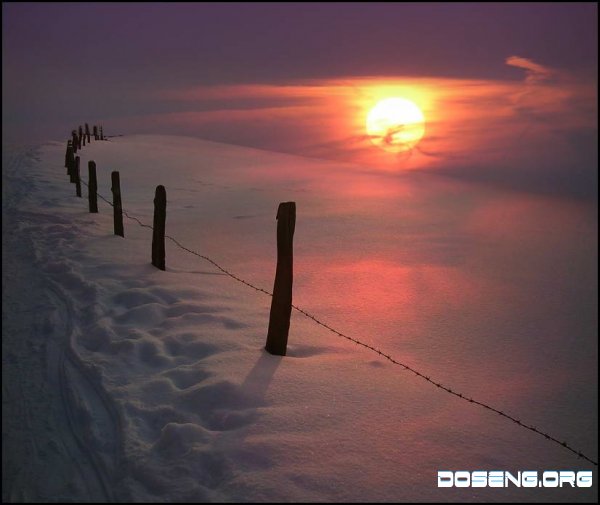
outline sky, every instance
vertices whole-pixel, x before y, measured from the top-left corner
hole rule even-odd
[[[160,133],[183,135],[311,157],[340,160],[372,170],[400,173],[410,170],[425,170],[511,189],[551,193],[597,201],[597,4],[593,3],[279,3],[3,3],[3,142],[19,142],[65,138],[73,127],[86,122],[103,124],[107,134]],[[365,116],[380,99],[392,96],[403,96],[417,103],[425,115],[425,135],[415,149],[393,155],[373,146],[365,132]]]

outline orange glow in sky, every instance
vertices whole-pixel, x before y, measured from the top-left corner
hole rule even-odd
[[[165,100],[175,105],[172,112],[116,119],[115,129],[134,129],[140,133],[168,131],[216,141],[317,158],[347,162],[364,168],[395,172],[454,166],[481,166],[482,170],[494,164],[503,164],[515,167],[529,165],[532,158],[539,165],[573,157],[573,147],[568,139],[583,129],[596,127],[597,101],[595,97],[595,84],[545,67],[523,58],[511,57],[504,62],[522,71],[522,78],[515,80],[494,80],[429,77],[360,77],[295,81],[290,83],[195,86],[181,89],[164,90],[152,96],[157,100]],[[385,99],[401,98],[415,104],[425,118],[424,131],[413,132],[415,138],[404,143],[402,149],[382,149],[373,144],[373,135],[365,126],[370,113]]]

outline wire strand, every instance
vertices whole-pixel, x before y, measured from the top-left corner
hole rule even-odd
[[[565,441],[561,441],[537,428],[485,403],[458,392],[411,367],[397,360],[378,348],[347,335],[337,330],[320,320],[314,315],[292,303],[293,309],[338,336],[354,343],[375,353],[393,364],[401,367],[438,388],[466,402],[477,405],[487,410],[495,413],[509,420],[517,425],[542,436],[546,439],[559,445],[581,458],[597,466],[597,462],[580,451],[573,448]],[[210,258],[186,247],[173,237],[165,235],[167,239],[171,240],[177,247],[210,263],[223,273],[235,280],[257,291],[272,297],[272,293],[245,280],[226,269]],[[141,227],[152,229],[154,227],[144,223],[136,217],[130,215],[122,208],[123,214],[128,218],[138,223]],[[114,208],[114,205],[97,191],[97,196]],[[89,188],[88,183],[82,182]]]

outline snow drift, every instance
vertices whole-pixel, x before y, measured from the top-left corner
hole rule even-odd
[[[14,224],[3,226],[4,275],[22,294],[3,293],[3,305],[16,296],[21,307],[35,302],[45,319],[32,330],[38,350],[17,348],[17,333],[27,326],[26,315],[3,314],[3,324],[14,322],[3,335],[3,377],[13,392],[20,376],[15,363],[36,351],[39,358],[31,367],[46,366],[51,386],[62,394],[66,425],[49,429],[48,441],[70,439],[56,430],[71,428],[82,464],[95,470],[62,480],[80,482],[72,486],[38,482],[33,498],[49,500],[91,496],[112,501],[596,501],[598,489],[437,489],[437,470],[591,470],[589,463],[490,412],[464,403],[375,355],[340,338],[297,313],[293,313],[287,357],[281,358],[263,352],[271,298],[232,280],[210,264],[167,242],[165,273],[150,266],[151,231],[125,218],[125,239],[112,234],[112,209],[102,201],[98,214],[88,214],[86,198],[77,198],[63,167],[65,144],[53,142],[37,147],[14,148],[4,160],[4,213]],[[155,185],[164,184],[167,191],[167,234],[268,291],[275,274],[275,214],[279,201],[297,201],[294,302],[346,333],[377,346],[424,373],[560,437],[597,460],[597,244],[595,208],[577,202],[461,184],[424,174],[405,176],[374,173],[364,167],[308,159],[180,137],[132,136],[91,143],[80,154],[84,182],[90,158],[98,164],[99,193],[110,198],[110,171],[120,170],[124,210],[150,225]],[[12,499],[28,497],[18,489],[53,467],[57,475],[71,470],[65,458],[44,459],[38,455],[39,468],[11,481]],[[9,422],[2,441],[19,440],[26,428]],[[42,403],[44,391],[35,391],[33,374],[24,394]],[[67,454],[66,445],[57,444],[57,453]]]

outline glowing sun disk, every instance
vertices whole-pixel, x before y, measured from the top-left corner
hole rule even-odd
[[[381,100],[369,111],[366,122],[366,130],[373,144],[387,151],[394,152],[400,152],[412,149],[424,135],[424,115],[415,103],[407,99],[394,97]]]

